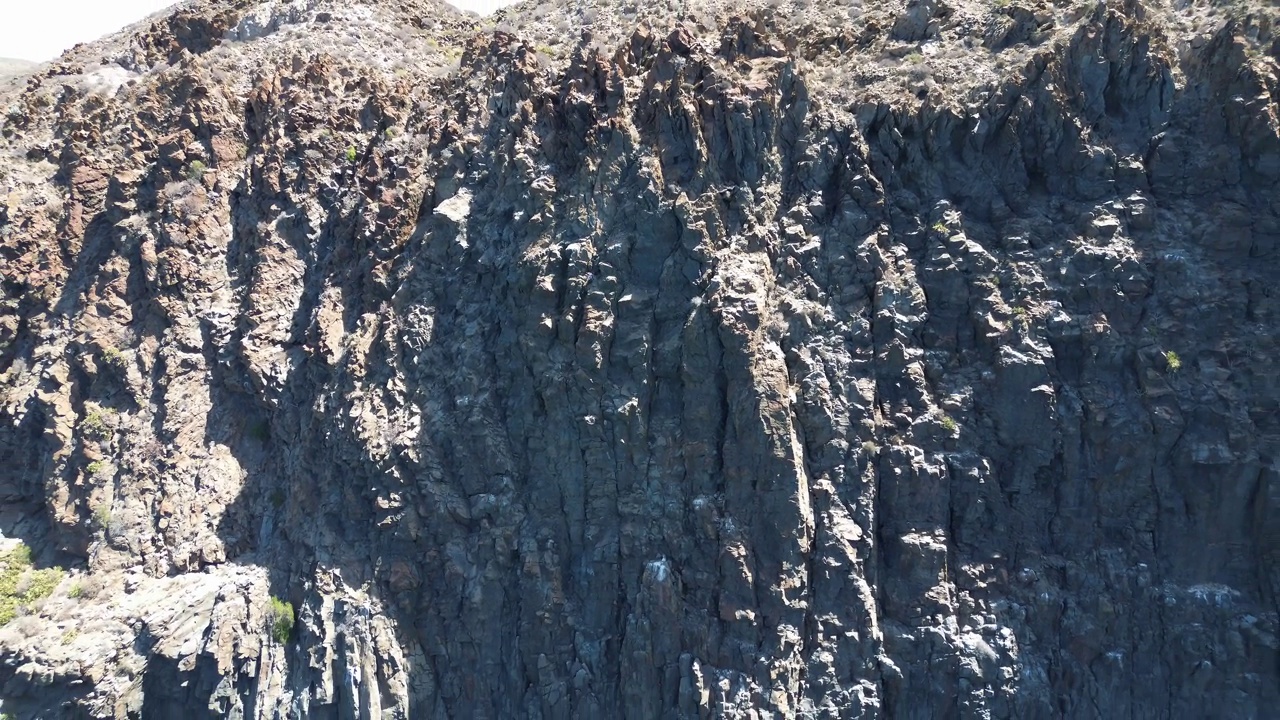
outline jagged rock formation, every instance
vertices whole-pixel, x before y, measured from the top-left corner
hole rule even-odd
[[[1275,279],[1280,271],[1280,40],[1275,9],[1150,3],[813,2],[517,5],[483,21],[426,0],[202,1],[75,51],[5,92],[0,171],[0,530],[34,548],[36,563],[71,568],[63,587],[0,630],[0,710],[17,718],[1270,717],[1280,705],[1280,392]],[[295,606],[297,626],[274,638],[270,597]]]

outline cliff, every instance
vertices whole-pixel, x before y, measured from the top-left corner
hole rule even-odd
[[[1280,297],[1280,12],[1246,3],[922,0],[837,3],[830,0],[522,3],[483,20],[431,0],[197,0],[64,56],[0,91],[0,531],[0,711],[14,718],[1268,718],[1280,707]]]

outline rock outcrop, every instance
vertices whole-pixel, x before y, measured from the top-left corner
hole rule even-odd
[[[62,585],[0,629],[0,711],[15,718],[943,718],[1273,717],[1280,697],[1280,299],[1280,40],[1275,9],[1160,2],[835,2],[525,3],[483,20],[429,0],[199,0],[69,54],[4,92],[0,153],[0,531],[32,548],[35,566],[68,568]]]

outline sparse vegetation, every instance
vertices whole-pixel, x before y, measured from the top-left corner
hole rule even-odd
[[[193,182],[198,182],[202,180],[208,168],[206,164],[199,160],[195,160],[188,164],[186,171],[186,177]]]
[[[102,361],[104,365],[111,368],[122,372],[127,369],[127,363],[124,357],[120,351],[114,348],[106,348],[102,354]]]
[[[357,149],[353,146],[348,146],[345,152],[346,161],[351,164],[355,164],[357,157]]]
[[[95,506],[92,512],[94,520],[99,527],[106,529],[110,524],[112,516],[109,504],[103,503]]]
[[[69,589],[67,593],[67,597],[73,599],[80,599],[84,594],[84,586],[77,580]]]
[[[949,416],[944,414],[941,419],[941,425],[946,432],[953,435],[958,432],[959,427],[957,422]]]
[[[875,442],[870,440],[862,442],[862,447],[863,451],[869,454],[875,454],[878,452],[879,448]]]
[[[105,465],[102,461],[93,461],[88,464],[85,469],[87,475],[91,476],[91,477],[99,475],[104,469]]]
[[[1182,366],[1182,362],[1180,356],[1175,352],[1170,350],[1163,353],[1165,361],[1165,365],[1167,372],[1174,373],[1178,372]]]
[[[283,644],[287,642],[291,634],[295,622],[294,607],[288,602],[272,596],[270,600],[270,608],[268,612],[268,620],[272,638],[278,643]]]
[[[63,580],[65,572],[60,568],[36,569],[32,567],[30,549],[24,545],[20,545],[0,559],[3,566],[0,575],[0,626],[5,625],[34,604],[48,597]]]
[[[932,224],[932,228],[936,233],[944,234],[948,232],[948,228],[944,222],[939,221]]]
[[[905,56],[904,61],[910,64],[919,64],[924,61],[924,57],[922,53],[918,52],[913,52]]]
[[[108,438],[112,435],[112,429],[107,421],[111,411],[100,410],[89,412],[81,424],[81,429],[83,433],[91,439],[100,440],[104,440]]]
[[[70,628],[64,632],[61,638],[62,644],[71,644],[78,637],[79,633],[78,629],[74,628]]]

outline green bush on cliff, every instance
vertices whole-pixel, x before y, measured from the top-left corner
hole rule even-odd
[[[107,503],[103,503],[96,506],[92,509],[92,514],[95,521],[100,528],[106,529],[110,524],[112,517],[110,505]]]
[[[197,182],[202,180],[207,170],[207,167],[205,163],[199,160],[195,160],[188,165],[187,172],[187,176],[189,180]]]
[[[270,607],[268,613],[268,620],[270,627],[271,637],[278,643],[283,644],[288,641],[295,623],[294,607],[288,602],[272,596],[270,600]]]
[[[207,169],[207,165],[203,162],[199,160],[194,160],[188,165],[186,173],[188,179],[194,182],[202,180]]]
[[[98,440],[105,440],[112,436],[112,429],[108,423],[108,418],[111,411],[93,411],[87,414],[81,425],[81,428],[85,435],[91,439]]]
[[[4,567],[0,571],[0,626],[9,623],[25,608],[48,597],[63,580],[64,572],[61,568],[34,569],[31,564],[30,549],[24,545],[19,545],[0,560]]]
[[[127,361],[119,350],[115,348],[109,347],[102,352],[103,365],[124,373],[127,369]]]

